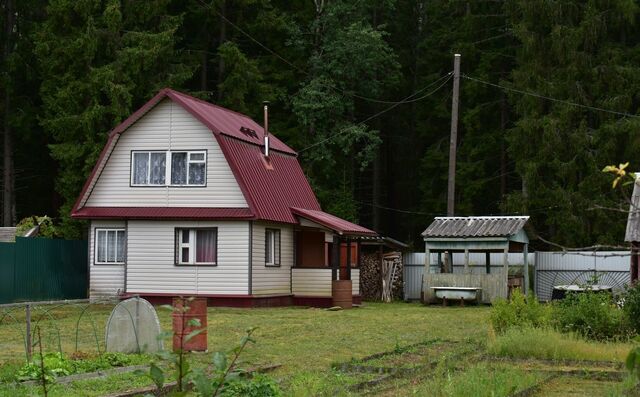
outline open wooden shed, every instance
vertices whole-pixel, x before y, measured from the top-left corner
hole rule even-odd
[[[508,252],[521,252],[523,256],[525,294],[528,286],[528,266],[527,257],[529,240],[524,228],[529,216],[501,216],[471,217],[437,217],[429,227],[422,233],[425,243],[425,268],[422,291],[424,303],[434,301],[433,287],[450,287],[481,288],[480,301],[484,303],[491,303],[497,298],[506,298],[508,294],[508,273],[509,265]],[[473,252],[484,252],[486,256],[486,274],[472,274],[469,265],[469,254]],[[455,252],[461,252],[465,254],[465,265],[462,273],[453,273],[451,255]],[[499,272],[491,271],[490,256],[492,252],[503,252],[503,266]],[[440,273],[429,273],[432,252],[437,254]]]

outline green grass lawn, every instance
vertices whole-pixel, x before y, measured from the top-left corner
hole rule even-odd
[[[248,327],[257,327],[254,336],[257,342],[248,347],[241,360],[244,368],[280,364],[279,368],[271,373],[280,383],[285,395],[356,395],[365,391],[375,395],[420,395],[429,390],[432,395],[457,396],[476,390],[488,390],[487,395],[507,395],[539,381],[542,375],[515,364],[493,364],[485,358],[494,337],[488,328],[489,306],[455,307],[425,306],[415,303],[366,303],[364,307],[343,311],[330,311],[308,308],[235,309],[227,308],[210,308],[208,312],[208,337],[209,353],[192,354],[191,359],[196,366],[207,365],[211,358],[211,352],[228,350],[236,345]],[[50,352],[61,348],[68,357],[76,351],[76,332],[78,349],[85,355],[97,355],[104,347],[104,329],[112,305],[91,305],[78,323],[83,306],[52,308],[45,315],[42,309],[34,310],[34,319],[43,318],[40,322],[45,349]],[[17,311],[0,323],[0,379],[8,379],[24,361],[24,348],[21,331],[24,326],[24,313]],[[146,378],[130,374],[95,380],[77,381],[70,385],[54,385],[49,396],[98,396],[150,384]],[[410,376],[391,379],[370,389],[354,390],[354,384],[374,379],[380,375],[349,373],[331,368],[334,364],[348,362],[379,367],[404,368],[426,367]],[[0,396],[23,396],[40,395],[39,388],[5,383],[0,385]],[[163,329],[168,330],[171,324],[171,313],[163,309],[157,309]],[[398,353],[387,357],[363,360],[368,355],[392,350]],[[413,344],[436,340],[440,342],[405,350],[400,348]],[[598,359],[620,360],[620,352],[616,349],[613,355],[599,355]]]

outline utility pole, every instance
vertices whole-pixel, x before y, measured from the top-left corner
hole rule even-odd
[[[454,216],[455,192],[456,159],[457,143],[458,121],[459,97],[460,73],[460,68],[461,54],[454,54],[453,96],[452,99],[451,124],[451,130],[449,154],[448,186],[447,207],[447,216]]]

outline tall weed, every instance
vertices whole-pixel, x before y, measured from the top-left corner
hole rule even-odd
[[[550,328],[541,328],[521,327],[507,330],[504,334],[498,336],[489,341],[488,349],[491,354],[498,356],[516,358],[528,358],[558,360],[624,361],[632,345],[628,343],[612,342],[600,342],[590,341],[575,333],[563,333]]]
[[[539,303],[532,293],[526,298],[518,288],[512,294],[509,300],[502,299],[498,299],[493,305],[490,317],[491,324],[496,333],[501,334],[513,327],[544,327],[550,325],[552,312],[549,306]]]

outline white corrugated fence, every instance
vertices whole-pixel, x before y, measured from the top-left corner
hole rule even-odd
[[[629,269],[630,253],[625,251],[594,252],[584,251],[575,253],[545,252],[528,253],[529,266],[534,266],[535,271],[534,284],[536,293],[539,299],[543,301],[550,300],[554,285],[571,284],[580,284],[597,278],[599,284],[611,285],[616,291],[622,290],[630,281]],[[425,256],[425,252],[404,253],[404,297],[408,300],[420,299]],[[485,253],[470,253],[470,269],[472,274],[486,274]],[[464,268],[464,253],[453,253],[453,273],[462,273]],[[503,253],[490,253],[491,269],[502,269]],[[509,266],[522,266],[524,256],[520,253],[509,253]],[[430,259],[430,273],[439,273],[437,253],[432,253]]]

